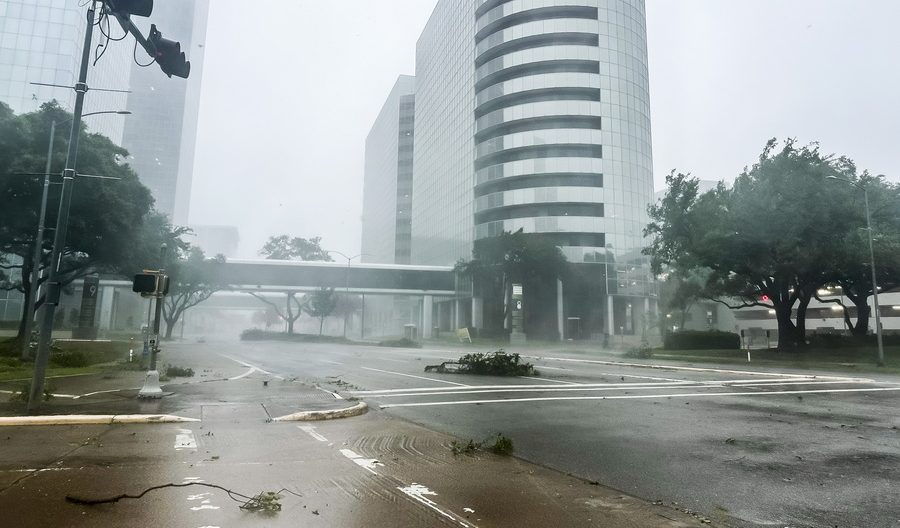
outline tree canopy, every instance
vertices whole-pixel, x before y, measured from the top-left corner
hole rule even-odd
[[[83,124],[78,153],[77,173],[120,178],[116,180],[76,177],[71,205],[66,244],[63,252],[59,278],[64,285],[93,272],[121,273],[127,269],[135,242],[153,205],[151,193],[140,181],[130,166],[122,162],[127,156],[127,152],[102,135],[88,132]],[[0,225],[0,258],[3,272],[0,276],[0,287],[28,293],[31,289],[30,276],[37,229],[51,120],[59,124],[51,155],[51,182],[59,183],[68,145],[67,122],[73,117],[54,101],[42,105],[38,111],[16,116],[7,105],[0,103]],[[60,186],[51,184],[48,200],[46,225],[52,229],[57,218]],[[48,254],[52,239],[49,235],[40,243]]]
[[[707,278],[703,288],[704,296],[725,303],[734,308],[764,306],[775,310],[779,331],[779,348],[804,346],[806,309],[821,287],[840,279],[842,262],[846,270],[868,264],[868,258],[848,241],[858,237],[858,228],[865,226],[858,189],[836,180],[842,179],[863,185],[886,201],[896,200],[897,188],[867,174],[857,174],[856,166],[848,158],[822,154],[817,145],[798,146],[790,139],[780,144],[774,139],[767,143],[757,163],[743,171],[730,189],[721,184],[710,192],[699,193],[698,179],[674,172],[667,177],[667,194],[648,210],[651,220],[644,233],[652,240],[645,253],[651,256],[652,267],[657,274],[665,268],[681,274],[700,271]],[[885,211],[873,228],[886,229],[891,215]],[[884,274],[891,274],[886,264]],[[866,280],[857,273],[857,280]]]
[[[187,310],[209,299],[213,294],[226,286],[222,277],[222,269],[225,259],[221,254],[211,258],[207,258],[201,248],[187,246],[185,250],[177,251],[173,258],[168,258],[165,267],[166,273],[170,278],[169,292],[163,305],[162,315],[166,323],[165,339],[171,338],[175,326]]]
[[[293,237],[286,235],[271,236],[258,253],[268,259],[279,260],[292,260],[297,259],[305,261],[333,261],[328,252],[321,247],[321,237],[315,237],[308,239],[300,237]]]

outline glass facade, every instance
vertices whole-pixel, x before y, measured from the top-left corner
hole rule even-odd
[[[366,141],[362,235],[362,262],[408,264],[410,260],[411,241],[412,191],[415,115],[415,77],[400,75],[371,129]]]
[[[142,67],[129,60],[132,93],[128,94],[128,110],[133,112],[133,118],[126,121],[122,145],[130,152],[129,162],[145,185],[153,192],[157,210],[165,213],[177,223],[186,225],[188,217],[201,84],[204,46],[210,0],[182,0],[178,2],[156,2],[151,19],[163,31],[164,37],[179,41],[191,66],[190,78],[167,77],[158,67]],[[150,20],[133,17],[133,21],[145,34],[149,33]],[[142,63],[148,62],[145,54],[140,55]]]
[[[71,89],[29,84],[35,82],[72,86],[76,83],[86,21],[87,9],[76,0],[0,0],[0,99],[18,113],[36,111],[43,103],[56,99],[62,107],[70,111],[74,108],[75,92]],[[132,47],[121,43],[112,42],[99,61],[88,70],[88,87],[128,90]],[[85,123],[91,132],[97,132],[107,136],[116,144],[121,144],[126,116],[105,114],[87,117]],[[85,99],[84,113],[105,110],[123,110],[126,106],[127,94],[114,92],[89,92]],[[95,27],[92,40],[92,49],[106,42],[106,37]],[[103,31],[116,39],[124,33],[114,22],[108,32],[104,24]]]
[[[461,258],[470,258],[473,238],[474,140],[474,62],[475,5],[469,0],[441,0],[437,5],[417,43],[416,54],[416,127],[413,172],[412,264],[451,265]]]

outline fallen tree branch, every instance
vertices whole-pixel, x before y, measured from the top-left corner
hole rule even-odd
[[[277,492],[263,492],[251,497],[218,485],[199,482],[190,482],[188,483],[169,483],[148,488],[136,495],[124,493],[109,497],[96,499],[79,497],[67,493],[65,500],[72,503],[91,506],[100,504],[115,503],[123,499],[140,499],[149,492],[169,487],[178,488],[192,486],[200,486],[222,490],[233,500],[241,504],[238,508],[248,511],[278,511],[282,509],[278,499],[283,491],[299,497],[303,496],[284,487]]]

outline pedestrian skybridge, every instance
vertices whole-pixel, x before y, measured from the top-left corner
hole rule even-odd
[[[271,260],[265,259],[242,260],[238,259],[228,259],[224,265],[223,283],[228,284],[227,289],[235,291],[261,292],[312,291],[322,287],[328,287],[360,294],[411,295],[428,295],[437,297],[456,296],[455,277],[452,267],[362,263],[349,265],[336,262]]]

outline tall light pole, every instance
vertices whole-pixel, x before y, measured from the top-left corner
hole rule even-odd
[[[874,309],[875,313],[876,336],[878,352],[877,366],[884,366],[884,354],[882,332],[880,320],[880,308],[878,298],[878,289],[873,246],[873,240],[867,186],[847,179],[829,175],[826,179],[841,181],[864,191],[864,197],[866,221],[866,228],[868,236],[868,242],[870,257],[870,263],[873,292]]]
[[[22,345],[21,356],[23,360],[29,359],[32,327],[38,297],[41,264],[42,256],[46,214],[51,171],[52,158],[57,121],[51,120],[47,157],[46,161],[38,227],[35,240],[30,287],[25,298],[25,318],[24,337]],[[99,111],[83,114],[81,118],[101,114],[116,114],[125,115],[132,113],[129,111]],[[58,124],[63,125],[72,120],[67,120]]]
[[[76,96],[65,167],[63,174],[63,183],[60,199],[59,209],[51,254],[44,307],[42,314],[42,329],[35,358],[33,376],[27,409],[31,411],[37,410],[43,397],[46,368],[49,359],[53,322],[56,306],[59,302],[61,286],[58,275],[65,243],[70,205],[75,175],[77,152],[85,94],[88,90],[87,73],[90,60],[91,44],[97,4],[97,0],[91,0],[86,17],[86,25],[78,81],[75,85]]]
[[[348,256],[339,251],[331,250],[325,250],[329,253],[334,253],[339,255],[347,259],[347,269],[345,275],[345,296],[349,301],[349,277],[350,267],[352,259],[367,255],[363,253],[351,256]],[[346,338],[347,319],[346,306],[345,308],[343,333],[343,337]]]

